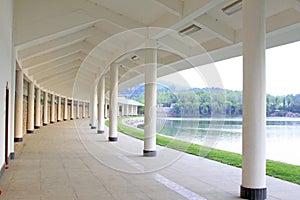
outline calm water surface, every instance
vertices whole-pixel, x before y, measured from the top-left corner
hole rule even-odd
[[[157,122],[158,132],[162,134],[195,143],[233,152],[240,153],[242,152],[242,118],[218,119],[190,118],[160,118]],[[267,159],[275,160],[297,165],[300,165],[300,118],[267,118]]]

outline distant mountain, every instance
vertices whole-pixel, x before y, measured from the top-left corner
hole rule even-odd
[[[131,99],[136,99],[140,97],[144,94],[145,89],[144,84],[140,84],[140,85],[134,87],[128,88],[127,89],[120,92],[119,95],[120,96],[126,96]],[[163,92],[169,92],[172,90],[165,85],[160,83],[158,84],[157,85],[157,91],[158,93]]]

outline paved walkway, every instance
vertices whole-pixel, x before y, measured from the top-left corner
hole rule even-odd
[[[159,148],[157,158],[142,158],[143,142],[124,135],[119,134],[119,141],[115,143],[107,142],[107,134],[100,135],[89,128],[87,120],[76,120],[58,123],[36,130],[34,134],[25,136],[25,143],[16,145],[16,159],[10,163],[9,168],[0,180],[0,188],[3,192],[0,199],[13,200],[55,200],[74,200],[113,199],[132,200],[137,199],[156,200],[183,199],[216,200],[239,199],[239,191],[241,180],[241,170],[237,168],[165,148]],[[283,199],[293,200],[300,198],[300,186],[276,179],[267,177],[268,189],[268,199],[274,200]]]

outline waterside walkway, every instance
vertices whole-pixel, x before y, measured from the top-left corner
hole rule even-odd
[[[83,119],[52,124],[35,131],[34,135],[25,135],[25,143],[16,145],[16,159],[10,162],[9,168],[0,179],[0,188],[3,192],[0,199],[13,200],[38,200],[53,199],[57,200],[116,199],[148,199],[181,199],[220,200],[239,199],[241,173],[240,169],[176,151],[168,148],[159,148],[157,158],[146,158],[142,157],[143,142],[119,133],[119,141],[115,143],[107,142],[107,134],[98,134],[88,126],[88,120]],[[272,200],[287,199],[300,199],[300,186],[273,178],[267,177],[268,199]]]

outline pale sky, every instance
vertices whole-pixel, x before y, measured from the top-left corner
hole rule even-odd
[[[282,46],[269,49],[266,52],[266,59],[267,81],[267,93],[274,95],[300,94],[300,40],[298,42]],[[242,57],[238,57],[214,63],[220,75],[223,84],[223,88],[227,89],[238,90],[242,90]],[[192,87],[202,88],[207,86],[203,81],[200,74],[194,69],[190,69],[179,72],[180,76]]]

